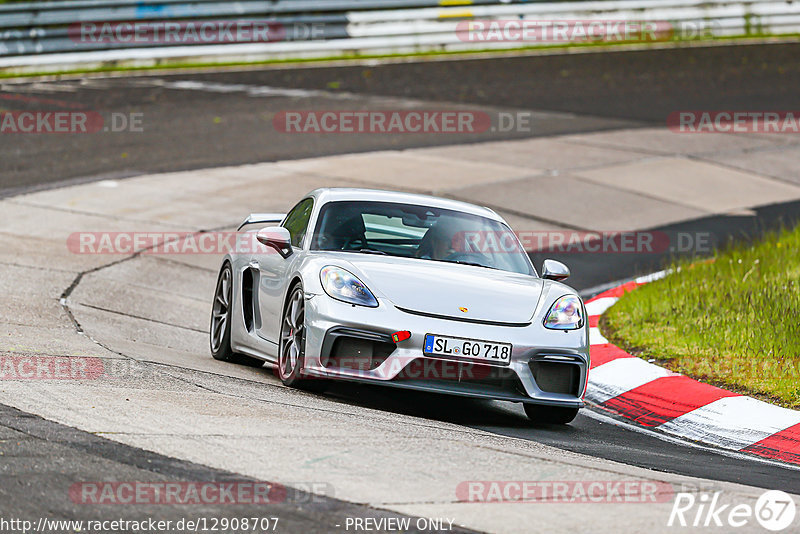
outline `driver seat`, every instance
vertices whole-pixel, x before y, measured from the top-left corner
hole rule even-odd
[[[326,242],[323,248],[326,250],[344,250],[344,247],[355,242],[360,242],[362,246],[366,246],[366,241],[365,234],[366,230],[362,216],[358,214],[346,218],[342,217],[338,217],[328,222],[322,230],[321,235],[326,236]]]

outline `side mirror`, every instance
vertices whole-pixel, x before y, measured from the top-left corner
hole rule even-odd
[[[256,239],[263,244],[272,247],[278,251],[284,259],[292,254],[291,236],[288,230],[283,227],[267,227],[259,230],[256,235]]]
[[[542,272],[542,278],[558,281],[565,280],[571,275],[568,267],[562,263],[551,259],[547,259],[543,261]]]

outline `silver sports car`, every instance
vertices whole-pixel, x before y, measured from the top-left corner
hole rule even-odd
[[[211,352],[215,359],[247,364],[275,363],[279,377],[287,386],[313,388],[330,379],[349,380],[479,398],[521,402],[531,420],[548,423],[569,423],[583,405],[589,366],[588,328],[584,304],[573,289],[558,282],[570,275],[565,265],[547,259],[539,276],[517,238],[503,219],[490,209],[448,199],[406,193],[343,188],[314,190],[285,214],[251,214],[239,228],[252,227],[240,235],[254,237],[255,246],[227,254],[222,263],[213,304],[210,331]]]

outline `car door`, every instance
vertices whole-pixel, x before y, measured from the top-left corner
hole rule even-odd
[[[298,259],[311,216],[313,208],[313,198],[306,198],[298,203],[287,215],[281,225],[290,232],[293,254],[286,258],[276,253],[265,254],[258,257],[259,279],[258,300],[261,317],[261,323],[258,332],[261,337],[273,343],[278,343],[280,323],[284,293],[286,285],[286,278],[292,271],[294,265]]]

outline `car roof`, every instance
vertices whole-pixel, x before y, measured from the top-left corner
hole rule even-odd
[[[395,191],[355,188],[322,188],[312,191],[307,195],[315,198],[320,206],[328,202],[339,201],[360,201],[393,202],[447,209],[481,216],[495,220],[505,222],[500,216],[490,209],[465,202],[428,195]]]

